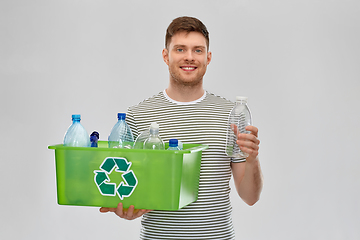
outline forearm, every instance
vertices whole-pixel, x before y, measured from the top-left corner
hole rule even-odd
[[[247,204],[251,206],[255,204],[259,200],[263,185],[263,178],[261,170],[260,163],[257,157],[255,160],[243,163],[242,168],[240,169],[233,165],[233,172],[235,184],[237,191],[239,195]]]

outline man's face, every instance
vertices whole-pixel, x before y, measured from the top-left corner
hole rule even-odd
[[[177,84],[188,86],[193,86],[198,84],[202,82],[203,77],[206,71],[207,67],[211,60],[211,52],[208,52],[207,50],[205,37],[201,33],[195,32],[179,32],[172,37],[168,48],[163,50],[163,57],[165,62],[169,67],[170,77],[170,81],[175,81],[176,85]]]

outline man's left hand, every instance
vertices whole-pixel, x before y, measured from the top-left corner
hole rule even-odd
[[[249,155],[246,160],[246,161],[250,163],[256,159],[258,155],[260,141],[258,138],[258,128],[257,128],[253,126],[248,126],[244,129],[251,132],[247,134],[241,133],[238,134],[238,136],[237,143],[241,151],[245,153],[250,154]]]

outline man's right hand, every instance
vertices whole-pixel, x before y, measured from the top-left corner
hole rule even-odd
[[[102,213],[113,212],[118,216],[121,218],[123,218],[129,220],[133,220],[140,217],[144,214],[149,212],[153,210],[141,209],[134,209],[134,207],[132,204],[128,209],[124,209],[122,203],[119,203],[117,207],[118,208],[106,208],[104,207],[100,208],[100,212]]]

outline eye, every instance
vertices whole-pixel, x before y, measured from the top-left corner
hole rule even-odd
[[[198,53],[202,53],[202,50],[200,49],[196,49],[195,52]]]
[[[185,51],[181,48],[178,48],[177,50],[178,52],[182,52]]]

